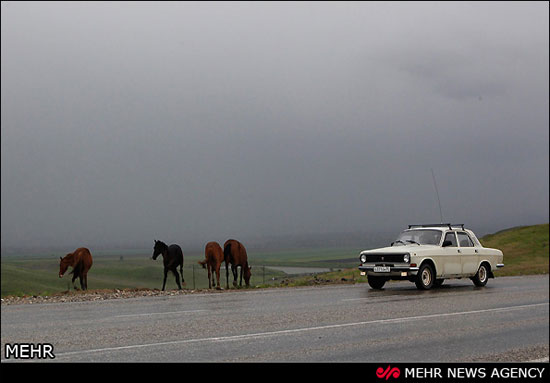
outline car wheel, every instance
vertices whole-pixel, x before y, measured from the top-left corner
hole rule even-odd
[[[445,279],[436,279],[434,283],[434,287],[439,287],[443,284],[444,280]]]
[[[435,273],[431,265],[425,263],[420,267],[415,283],[418,289],[423,290],[427,290],[431,289],[434,284],[435,280]]]
[[[382,289],[386,281],[386,278],[382,277],[372,276],[368,276],[367,280],[369,285],[374,289]]]
[[[489,272],[486,264],[482,264],[478,270],[476,274],[472,279],[473,282],[476,286],[481,287],[486,285],[487,284]]]

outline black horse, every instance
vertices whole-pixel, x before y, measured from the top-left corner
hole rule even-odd
[[[156,260],[161,253],[163,257],[164,271],[164,277],[162,291],[166,290],[165,289],[166,282],[168,271],[172,271],[175,276],[178,287],[181,291],[182,288],[177,270],[178,265],[180,268],[181,278],[181,282],[185,285],[183,274],[183,266],[184,260],[183,253],[179,245],[174,244],[167,246],[164,242],[155,240],[154,251],[152,257],[153,260]]]

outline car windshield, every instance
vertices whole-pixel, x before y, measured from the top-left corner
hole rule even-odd
[[[439,245],[442,233],[441,231],[437,230],[421,230],[418,229],[414,230],[406,230],[401,233],[393,244],[394,246],[415,244],[422,245]]]

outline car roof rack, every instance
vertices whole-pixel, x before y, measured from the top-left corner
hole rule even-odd
[[[438,224],[413,224],[408,225],[409,230],[410,229],[414,227],[447,227],[450,229],[452,229],[454,225],[454,227],[461,227],[463,231],[464,229],[464,224],[457,224],[445,223],[442,223]]]

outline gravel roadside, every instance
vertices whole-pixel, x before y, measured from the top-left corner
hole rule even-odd
[[[542,344],[521,348],[515,348],[502,353],[490,353],[475,357],[476,358],[466,358],[460,362],[549,362],[549,344]]]
[[[66,302],[73,302],[94,301],[152,296],[170,296],[192,294],[221,292],[224,290],[191,290],[187,289],[162,291],[157,289],[108,289],[100,290],[74,291],[59,293],[49,296],[9,296],[1,299],[1,305],[31,304],[53,303]]]

